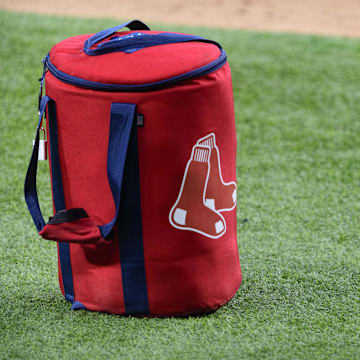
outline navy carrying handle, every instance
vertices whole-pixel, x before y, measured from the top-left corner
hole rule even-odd
[[[44,96],[40,101],[39,112],[39,117],[38,124],[36,130],[36,134],[34,146],[26,175],[24,187],[25,200],[27,204],[28,208],[38,232],[42,230],[45,225],[45,222],[41,212],[38,199],[36,183],[37,165],[38,161],[39,141],[40,137],[39,135],[42,124],[43,115],[46,109],[46,105],[52,100],[48,96]]]
[[[87,39],[84,44],[84,52],[88,55],[92,56],[121,51],[122,52],[131,53],[144,48],[159,45],[187,42],[199,41],[213,44],[217,46],[221,49],[221,47],[217,42],[205,39],[199,36],[170,33],[149,34],[141,32],[133,33],[122,36],[113,36],[109,41],[101,43],[94,48],[94,45],[112,35],[122,28],[127,27],[131,30],[150,30],[145,24],[138,20],[136,20],[122,24],[118,26],[101,31]]]
[[[150,30],[150,28],[145,24],[139,20],[134,20],[127,22],[117,26],[107,29],[101,31],[92,36],[84,42],[84,52],[89,55],[96,55],[92,49],[90,48],[100,41],[106,38],[125,27],[126,27],[133,31],[134,30]]]
[[[119,210],[121,191],[128,146],[130,140],[131,130],[133,126],[136,106],[135,104],[119,103],[112,103],[111,108],[110,131],[109,138],[107,169],[109,182],[115,204],[116,211],[114,217],[109,223],[98,226],[102,237],[105,238],[110,232],[116,222]],[[36,181],[40,133],[42,121],[47,105],[51,103],[56,104],[49,96],[43,96],[40,102],[39,117],[36,132],[35,142],[25,179],[24,190],[25,200],[34,223],[39,233],[46,225],[40,208],[37,191]],[[59,173],[55,176],[53,167],[53,187],[62,188],[62,184],[60,168],[58,169]],[[56,203],[56,212],[65,209],[65,202],[62,200],[60,205]],[[58,150],[53,148],[51,152],[53,157]],[[58,147],[53,141],[50,145]],[[53,163],[56,158],[52,158]],[[52,116],[56,116],[56,112]]]

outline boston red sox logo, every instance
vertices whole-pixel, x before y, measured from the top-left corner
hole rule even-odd
[[[221,212],[233,210],[236,205],[236,182],[231,182],[225,183],[222,178],[219,149],[216,143],[215,133],[210,133],[204,137],[200,138],[193,147],[190,158],[187,163],[184,174],[178,197],[169,214],[169,220],[171,225],[180,230],[187,230],[196,232],[210,238],[220,238],[226,231],[226,222]]]

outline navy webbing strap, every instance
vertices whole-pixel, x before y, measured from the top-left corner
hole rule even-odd
[[[63,186],[59,154],[59,147],[58,140],[59,142],[57,121],[56,106],[54,101],[50,101],[48,105],[49,129],[50,146],[51,166],[52,183],[53,195],[55,210],[57,212],[66,208]],[[70,243],[60,242],[58,243],[60,267],[65,298],[72,303],[74,302],[74,293],[73,278],[70,254]]]
[[[101,236],[106,237],[113,227],[116,221],[118,226],[118,236],[123,285],[123,292],[126,314],[148,314],[148,303],[144,261],[142,227],[140,200],[140,185],[138,160],[137,127],[134,120],[136,105],[124,103],[111,103],[110,130],[108,153],[108,177],[116,208],[116,215],[108,224],[100,226]]]
[[[50,149],[53,187],[53,191],[55,210],[57,211],[65,209],[65,203],[62,182],[60,164],[58,150],[58,144],[57,123],[55,102],[46,95],[40,100],[39,115],[39,119],[36,131],[35,142],[26,175],[24,188],[25,198],[28,208],[38,232],[42,230],[45,225],[45,222],[40,209],[37,192],[36,185],[37,166],[38,158],[40,130],[44,113],[48,105],[50,145]],[[70,249],[68,243],[59,243],[59,254],[65,297],[65,298],[73,303],[74,295],[72,273],[70,258]]]
[[[176,43],[197,41],[209,43],[217,46],[222,51],[221,45],[214,41],[202,38],[203,37],[198,36],[174,33],[155,33],[139,32],[127,34],[120,36],[114,36],[107,41],[101,43],[95,47],[96,44],[107,38],[126,26],[131,30],[150,30],[148,26],[138,20],[134,20],[108,29],[106,29],[101,31],[88,38],[84,43],[83,51],[90,56],[95,56],[117,51],[121,51],[129,53],[148,47],[159,45],[172,44]]]
[[[116,212],[114,218],[108,223],[99,227],[103,237],[107,236],[117,221],[119,212],[118,228],[121,266],[122,270],[124,299],[127,314],[148,314],[148,306],[143,249],[142,228],[140,201],[140,191],[137,142],[137,129],[134,121],[136,104],[112,103],[111,110],[110,129],[108,151],[108,162],[107,166],[109,183],[115,204]],[[25,198],[31,215],[38,231],[41,231],[45,224],[40,208],[36,188],[36,177],[39,143],[39,133],[46,105],[48,105],[50,149],[54,203],[56,212],[66,208],[61,172],[59,153],[56,108],[55,102],[45,95],[40,102],[40,110],[35,143],[25,181]],[[68,301],[75,302],[74,293],[73,278],[70,257],[70,243],[58,242],[59,254],[65,297]]]
[[[144,258],[140,191],[140,181],[138,153],[137,126],[133,124],[126,158],[123,182],[121,193],[121,199],[119,208],[118,227],[118,236],[120,255],[120,259],[122,274],[123,291],[126,314],[147,314],[149,311],[145,269]],[[112,104],[115,105],[121,106],[121,104]]]
[[[134,20],[127,22],[117,26],[103,30],[93,35],[85,41],[84,46],[84,52],[87,53],[93,45],[120,30],[125,27],[129,28],[131,30],[150,30],[150,28],[145,24],[139,20]]]
[[[38,198],[36,186],[36,178],[39,144],[39,134],[42,122],[43,115],[48,103],[49,119],[50,149],[52,168],[52,174],[54,198],[55,210],[58,211],[66,208],[65,206],[60,164],[58,152],[58,145],[57,122],[55,104],[48,96],[44,96],[40,103],[39,121],[36,131],[35,143],[26,176],[24,190],[27,205],[38,232],[42,230],[45,224],[40,208]],[[113,103],[111,107],[111,117],[108,152],[108,162],[107,167],[109,184],[113,195],[116,211],[114,218],[108,223],[99,227],[101,233],[104,238],[109,234],[115,223],[118,215],[121,191],[126,155],[135,113],[136,104]]]
[[[132,126],[134,121],[136,104],[116,103],[111,103],[110,133],[109,138],[107,167],[109,184],[114,198],[116,212],[114,218],[108,223],[99,227],[101,234],[104,238],[109,234],[115,223],[119,212],[119,208],[125,163]]]
[[[199,36],[173,33],[167,33],[151,34],[138,32],[120,36],[116,36],[105,42],[101,43],[95,48],[84,48],[85,53],[92,56],[105,54],[107,53],[120,51],[121,52],[131,53],[144,48],[161,45],[190,42],[203,42],[212,44],[216,46],[221,50],[222,49],[220,44],[214,41],[203,38]]]
[[[36,129],[36,133],[35,142],[26,175],[24,187],[25,200],[27,204],[28,208],[38,232],[45,226],[45,222],[42,215],[38,200],[36,185],[36,178],[38,158],[40,131],[42,121],[46,106],[51,99],[47,96],[45,96],[40,100],[39,113],[39,117],[38,124]]]

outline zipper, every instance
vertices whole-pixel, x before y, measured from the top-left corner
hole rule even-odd
[[[47,55],[46,57],[42,59],[43,67],[43,72],[41,78],[39,78],[40,86],[39,94],[38,105],[39,115],[40,113],[40,107],[42,96],[44,81],[47,69],[47,65],[46,63]]]
[[[59,70],[51,63],[49,53],[43,60],[44,66],[42,79],[40,79],[41,85],[41,93],[42,91],[43,81],[47,70],[49,70],[51,74],[61,81],[68,84],[83,88],[101,91],[120,92],[140,92],[158,90],[171,86],[179,82],[203,76],[215,71],[224,66],[227,60],[226,52],[221,47],[221,55],[215,60],[206,65],[192,71],[163,80],[151,83],[127,85],[123,84],[109,84],[91,81],[65,73]]]

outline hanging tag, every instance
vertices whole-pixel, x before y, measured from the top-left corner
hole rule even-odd
[[[45,140],[45,132],[44,128],[41,128],[40,130],[43,134],[44,135],[44,139],[40,139],[39,142],[38,158],[39,162],[41,160],[47,160],[47,140]],[[33,147],[35,144],[35,140],[33,140]]]

